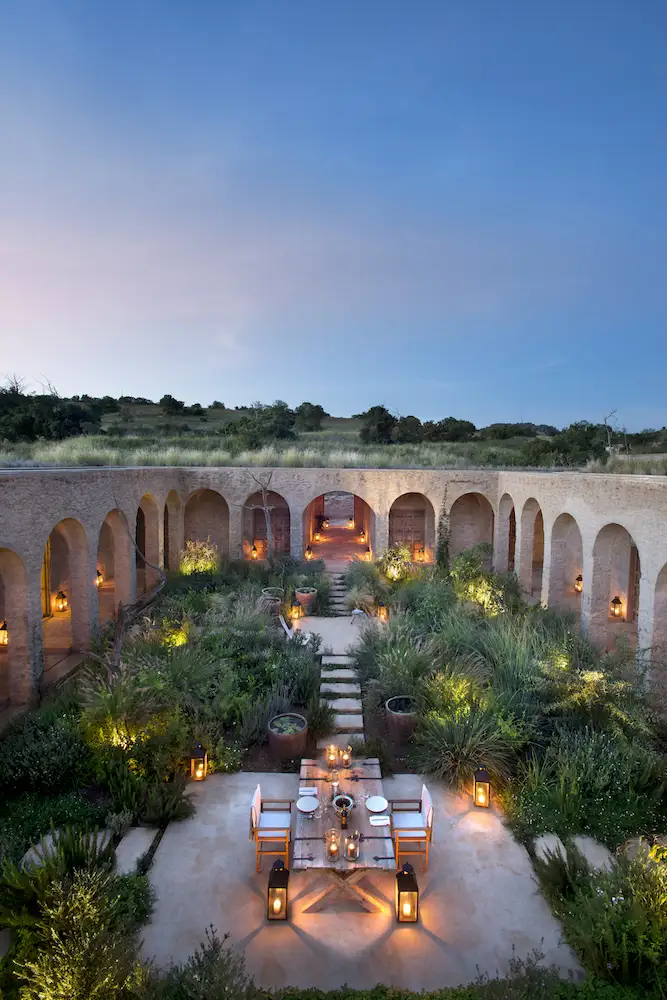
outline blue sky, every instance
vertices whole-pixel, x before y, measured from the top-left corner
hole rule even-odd
[[[435,419],[450,414],[484,422],[521,419],[564,424],[583,418],[598,420],[612,409],[629,429],[667,424],[667,4],[663,1],[498,2],[494,0],[359,0],[326,4],[305,0],[197,0],[0,0],[0,370],[51,380],[60,391],[181,397],[191,401],[312,400],[343,416],[381,401],[396,412]]]

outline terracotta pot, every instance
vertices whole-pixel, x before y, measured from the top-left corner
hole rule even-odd
[[[282,603],[284,596],[284,592],[283,588],[275,587],[269,587],[263,589],[261,593],[260,604],[263,610],[272,615],[279,615],[281,610]]]
[[[296,713],[286,712],[272,718],[268,725],[268,737],[270,750],[274,759],[280,761],[302,757],[306,751],[308,736],[308,726],[306,718]],[[280,732],[275,726],[280,724],[280,720],[294,720],[294,724],[298,724],[302,727],[293,732]]]
[[[317,596],[317,589],[311,587],[295,588],[295,597],[301,605],[306,616],[311,613]]]
[[[407,695],[392,697],[386,701],[385,706],[389,736],[395,743],[406,743],[412,736],[418,720],[417,706],[414,698]]]

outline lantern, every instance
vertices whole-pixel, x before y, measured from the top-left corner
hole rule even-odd
[[[288,920],[288,893],[289,871],[285,866],[282,860],[278,859],[273,864],[268,876],[267,909],[267,920]]]
[[[490,793],[491,789],[490,782],[490,777],[487,770],[483,768],[478,768],[474,774],[473,787],[473,801],[475,806],[485,808],[490,807]]]
[[[258,557],[258,550],[256,544],[253,543],[251,550],[251,559],[256,560]]]
[[[297,599],[294,599],[290,607],[290,616],[294,621],[303,617],[303,607]]]
[[[317,529],[314,534],[314,540],[318,543],[321,539],[321,533],[319,529]]]
[[[425,558],[425,550],[423,546],[419,546],[417,550],[416,557],[418,562],[423,562]]]
[[[306,547],[305,554],[306,561],[307,560],[311,560],[313,556],[312,548],[310,544]]]
[[[193,780],[198,781],[202,781],[206,778],[208,765],[208,761],[207,752],[200,743],[195,743],[190,755],[190,775]]]
[[[365,557],[367,561],[371,561],[371,550],[369,546],[366,546],[365,551]]]
[[[330,519],[328,518],[324,518],[322,522],[322,528],[327,530],[330,526]]]
[[[338,860],[340,856],[340,851],[341,835],[338,829],[333,828],[328,830],[325,836],[326,850],[326,856],[328,860],[334,862]]]
[[[366,540],[366,534],[364,529],[362,528],[359,537],[359,541],[363,544]]]
[[[350,769],[352,762],[352,747],[348,745],[347,747],[340,750],[340,761],[343,768]]]
[[[329,769],[335,768],[338,762],[339,751],[338,746],[334,744],[329,744],[326,749],[326,762]]]
[[[55,601],[55,610],[58,612],[66,612],[68,607],[68,599],[65,593],[61,590],[56,594]]]
[[[354,519],[355,518],[351,516],[348,520],[348,529],[353,530],[355,525]]]
[[[576,578],[574,584],[574,589],[576,593],[582,593],[583,589],[583,577],[580,573]]]
[[[389,614],[387,606],[384,602],[380,601],[377,606],[377,616],[380,621],[384,622],[388,621]]]
[[[6,619],[0,625],[0,646],[8,646],[8,629]]]
[[[622,601],[619,596],[615,596],[610,603],[610,616],[617,619],[622,617],[623,611],[623,605]]]
[[[419,896],[418,884],[412,864],[404,863],[402,869],[396,873],[396,917],[398,922],[418,922]]]
[[[96,574],[95,583],[96,587],[99,588],[103,585],[104,579],[102,572],[98,569]]]
[[[355,832],[345,837],[344,844],[344,856],[347,861],[356,861],[359,859],[360,849],[360,839],[361,839],[359,831],[355,831]]]

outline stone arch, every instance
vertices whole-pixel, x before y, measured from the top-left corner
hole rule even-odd
[[[23,704],[30,700],[32,692],[32,682],[29,652],[29,591],[27,573],[22,560],[12,549],[0,548],[0,624],[6,623],[7,641],[0,646],[0,710],[14,704]]]
[[[494,524],[494,512],[491,503],[482,493],[472,492],[464,494],[455,500],[450,509],[449,522],[449,551],[450,559],[479,543],[486,543],[493,544]],[[486,562],[491,563],[490,559]]]
[[[398,544],[408,544],[414,561],[434,562],[436,539],[435,530],[435,513],[432,503],[425,495],[415,492],[401,494],[393,503],[389,512],[389,547]]]
[[[179,494],[175,489],[168,493],[164,507],[163,530],[163,548],[164,558],[163,562],[165,570],[178,570],[179,556],[184,544],[184,524],[183,507]]]
[[[85,529],[79,521],[73,518],[67,518],[60,521],[50,533],[43,553],[41,581],[42,588],[43,638],[45,674],[67,659],[70,654],[85,650],[89,645],[91,621],[91,594],[95,583],[90,577],[89,548]],[[59,595],[64,595],[67,607],[61,611]]]
[[[105,624],[116,614],[119,604],[131,603],[133,598],[133,588],[132,559],[133,547],[129,536],[126,518],[122,511],[116,508],[107,514],[100,529],[97,552],[96,571],[97,575],[98,615],[100,624]]]
[[[302,552],[311,549],[314,558],[321,559],[330,564],[337,564],[356,559],[373,558],[376,552],[376,516],[372,508],[362,497],[347,490],[331,490],[316,497],[307,504],[302,517]],[[323,529],[318,540],[317,531],[328,519],[329,527]]]
[[[551,530],[551,555],[549,571],[549,606],[579,615],[581,611],[583,580],[583,548],[581,532],[575,518],[565,511],[557,517]]]
[[[203,541],[210,540],[216,547],[222,559],[227,559],[229,555],[229,506],[224,497],[217,491],[203,487],[190,495],[186,501],[184,513],[184,541]]]
[[[243,559],[252,559],[254,547],[258,561],[269,557],[266,518],[263,506],[262,491],[256,491],[246,499],[243,509],[243,534],[242,541]],[[269,516],[274,549],[273,555],[289,554],[291,550],[291,516],[288,502],[282,495],[274,491],[268,491],[266,503],[271,508]]]
[[[498,509],[498,516],[496,524],[496,536],[494,540],[494,566],[497,572],[501,573],[512,572],[515,568],[516,526],[516,518],[514,500],[508,492],[501,497]]]
[[[639,607],[639,586],[641,574],[641,567],[638,549],[630,532],[619,523],[608,523],[599,532],[594,542],[589,634],[592,640],[606,647],[612,646],[618,634],[625,634],[633,645],[637,641],[637,618]],[[612,614],[612,604],[617,598],[619,603],[613,603],[619,613]]]
[[[160,572],[153,567],[159,566],[160,557],[159,544],[159,513],[157,503],[151,494],[147,493],[142,496],[137,509],[135,529],[136,554],[136,585],[137,593],[141,594],[149,591],[157,584]]]
[[[536,498],[529,498],[525,503],[521,511],[519,539],[519,550],[517,554],[518,574],[519,582],[526,594],[539,600],[542,590],[542,581],[544,561],[544,522],[541,508]]]

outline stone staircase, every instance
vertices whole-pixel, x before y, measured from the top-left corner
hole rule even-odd
[[[344,581],[344,573],[340,572],[329,571],[328,574],[330,581],[330,609],[333,615],[339,617],[347,615],[350,613],[347,607],[346,587]]]
[[[364,724],[360,685],[353,667],[354,658],[343,654],[323,654],[321,661],[321,684],[320,691],[323,701],[329,702],[336,712],[333,735],[318,741],[317,748],[324,748],[333,740],[339,745],[346,745],[353,738],[358,741],[364,739]]]

